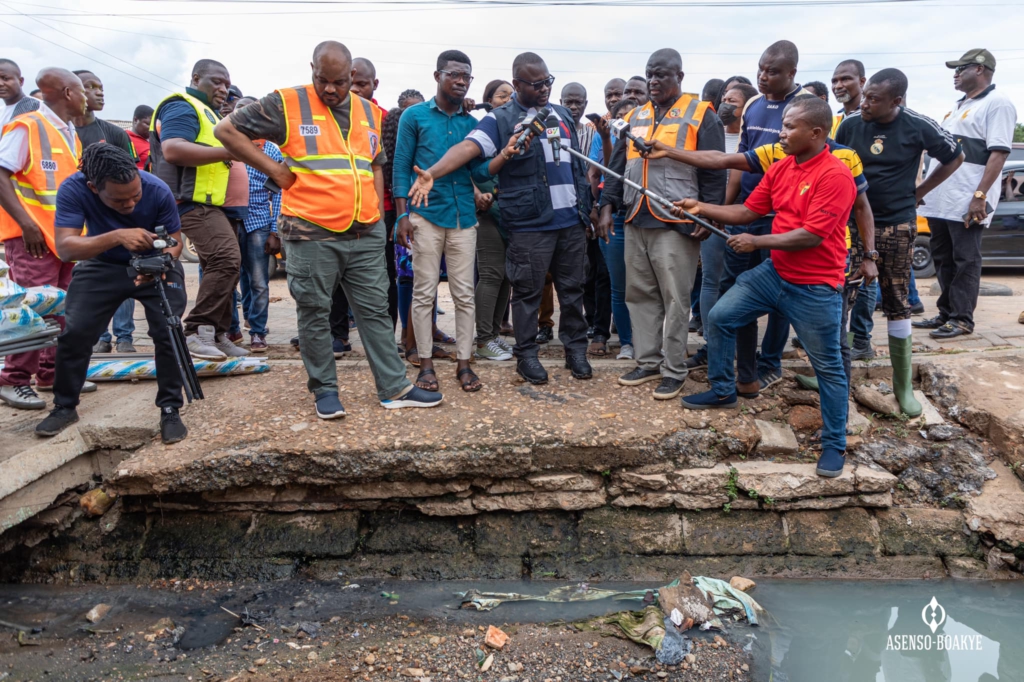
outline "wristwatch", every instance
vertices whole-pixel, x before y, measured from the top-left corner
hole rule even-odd
[[[973,196],[975,199],[979,199],[983,200],[987,199],[987,195],[982,191],[980,190],[976,190]]]
[[[879,257],[877,250],[872,250],[864,253],[863,258],[873,261],[877,261]]]

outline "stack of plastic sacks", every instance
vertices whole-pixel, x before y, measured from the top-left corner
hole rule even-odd
[[[27,288],[22,287],[11,280],[8,265],[0,259],[0,343],[11,341],[45,331],[46,325],[43,316],[61,315],[64,311],[65,291],[49,285]]]

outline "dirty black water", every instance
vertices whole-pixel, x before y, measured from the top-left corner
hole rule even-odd
[[[772,615],[761,627],[730,625],[725,638],[749,649],[752,678],[774,682],[1024,682],[1024,582],[919,581],[915,582],[788,581],[760,580],[753,595]],[[326,583],[294,581],[208,590],[144,589],[130,586],[65,588],[24,585],[0,585],[0,620],[43,629],[39,637],[88,638],[92,630],[144,628],[167,616],[186,629],[177,646],[190,651],[219,645],[240,622],[221,607],[269,627],[324,622],[337,615],[352,625],[349,636],[358,640],[361,628],[384,616],[400,614],[470,625],[569,622],[637,607],[638,601],[519,602],[502,604],[489,613],[460,609],[456,594],[468,590],[543,594],[561,584],[554,581],[520,582],[457,582],[367,581],[354,588],[342,580]],[[82,615],[100,601],[114,607],[100,624],[89,626]],[[653,584],[603,583],[592,587],[624,591],[659,587]]]

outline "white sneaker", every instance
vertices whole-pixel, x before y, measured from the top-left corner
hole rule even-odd
[[[635,359],[634,354],[634,347],[630,344],[626,344],[621,346],[620,350],[617,356],[617,359],[628,359],[632,360]]]
[[[495,361],[504,361],[511,360],[513,356],[512,352],[505,350],[494,338],[484,346],[476,348],[475,355],[478,358]]]
[[[46,406],[46,402],[36,394],[34,390],[29,386],[2,386],[0,389],[0,400],[17,409],[36,410],[43,410]]]
[[[226,333],[216,334],[215,346],[228,357],[244,357],[249,355],[250,351],[235,344],[228,338]]]
[[[505,341],[502,337],[499,336],[495,338],[496,343],[503,349],[509,353],[513,353],[513,349],[512,345]]]
[[[215,328],[211,325],[202,325],[197,328],[197,333],[186,336],[186,342],[189,352],[193,358],[216,361],[222,361],[227,359],[227,355],[216,345],[215,338]]]

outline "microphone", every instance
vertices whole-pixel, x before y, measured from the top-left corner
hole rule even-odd
[[[632,133],[628,122],[622,119],[616,119],[610,122],[611,129],[620,137],[624,136],[633,141],[636,150],[643,153],[648,153],[653,150],[653,146],[646,141]]]
[[[560,165],[560,153],[561,141],[559,122],[556,116],[552,113],[546,120],[546,127],[547,139],[551,142],[553,158],[556,167]]]
[[[552,109],[548,105],[523,120],[522,124],[524,132],[517,141],[514,148],[516,152],[520,152],[525,146],[527,141],[532,137],[543,134],[545,130],[545,119],[552,114]]]

